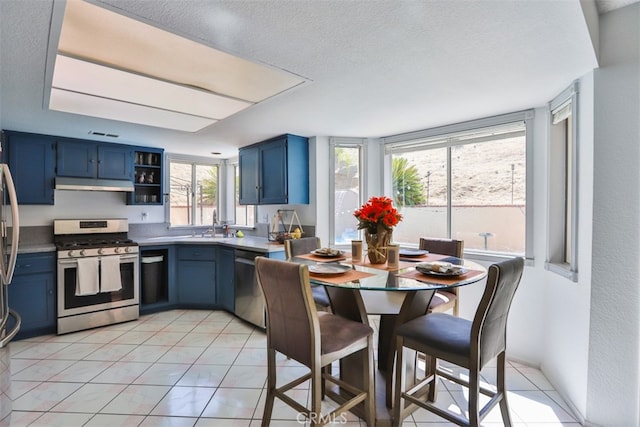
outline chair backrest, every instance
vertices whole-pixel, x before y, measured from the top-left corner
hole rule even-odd
[[[257,280],[262,289],[266,301],[268,346],[293,359],[311,368],[313,355],[320,351],[320,336],[318,319],[309,281],[308,267],[305,265],[261,257],[257,257],[255,263]]]
[[[285,255],[287,259],[291,258],[298,255],[306,254],[316,249],[321,248],[320,238],[316,237],[304,237],[306,238],[294,239],[289,239],[284,241],[285,251]]]
[[[426,238],[420,238],[419,243],[419,248],[433,253],[452,256],[462,258],[464,249],[464,241],[460,240],[450,239]]]
[[[499,354],[506,349],[506,327],[508,315],[513,298],[521,279],[524,266],[524,259],[519,257],[493,264],[489,267],[486,286],[473,320],[471,332],[472,346],[472,358],[477,358],[480,369]]]

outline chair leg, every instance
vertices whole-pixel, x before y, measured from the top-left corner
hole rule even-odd
[[[404,364],[403,338],[399,337],[397,339],[395,374],[394,376],[389,376],[390,379],[395,377],[395,392],[393,397],[392,424],[393,427],[398,427],[403,425],[403,409],[404,405],[402,399],[402,393],[404,392],[406,380],[406,372]]]
[[[316,426],[318,422],[321,418],[321,405],[323,393],[322,390],[323,390],[322,383],[323,383],[322,372],[323,368],[320,368],[319,364],[315,362],[315,366],[311,367],[311,408],[310,406],[311,414],[310,426]]]
[[[437,381],[438,383],[437,374],[437,358],[433,356],[427,355],[425,353],[425,378],[433,374],[433,381],[429,384],[427,394],[427,400],[430,402],[435,402],[437,398]]]
[[[469,420],[469,425],[473,427],[479,426],[479,404],[480,392],[479,373],[477,369],[469,369],[469,400],[468,404]]]
[[[268,427],[270,424],[274,403],[276,382],[276,365],[275,361],[276,357],[276,353],[274,349],[269,348],[267,351],[268,375],[267,376],[267,393],[261,425],[263,427]]]
[[[365,358],[364,365],[364,373],[363,389],[368,393],[365,402],[364,400],[365,419],[367,427],[373,427],[376,425],[375,410],[375,378],[373,348],[373,339],[371,335],[368,339],[369,340],[368,347],[362,351],[362,357]]]
[[[505,372],[505,364],[506,355],[504,351],[498,355],[497,360],[497,392],[503,396],[499,404],[500,406],[504,427],[511,427],[511,422],[508,405]]]

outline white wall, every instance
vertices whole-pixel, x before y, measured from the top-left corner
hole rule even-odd
[[[587,419],[594,423],[609,426],[640,426],[640,376],[639,372],[640,320],[640,226],[639,216],[640,208],[640,140],[640,3],[635,4],[600,16],[600,67],[594,74],[595,102],[594,145],[593,246],[587,411]]]

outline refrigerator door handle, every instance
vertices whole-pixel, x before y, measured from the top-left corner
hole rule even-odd
[[[7,164],[0,164],[2,169],[1,174],[6,183],[7,192],[8,192],[11,205],[12,223],[12,233],[11,250],[6,270],[4,268],[0,269],[0,274],[4,284],[8,285],[11,282],[15,268],[17,257],[19,241],[19,220],[18,203],[15,188],[10,170]]]
[[[21,325],[21,318],[19,314],[12,309],[9,309],[8,314],[15,318],[15,323],[12,330],[5,335],[0,341],[0,348],[4,348],[15,336],[19,332]]]

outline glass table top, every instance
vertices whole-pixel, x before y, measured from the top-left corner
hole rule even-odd
[[[443,258],[439,260],[462,266],[466,272],[456,276],[445,276],[433,274],[424,274],[416,271],[415,263],[401,262],[399,270],[388,270],[385,263],[375,268],[371,264],[351,263],[350,259],[333,263],[317,263],[313,260],[297,257],[291,261],[307,265],[346,266],[343,272],[335,274],[316,274],[310,273],[310,283],[319,285],[368,290],[392,291],[425,290],[443,289],[461,286],[477,282],[486,277],[487,271],[485,267],[473,261],[452,257]],[[358,272],[369,273],[364,277]]]

